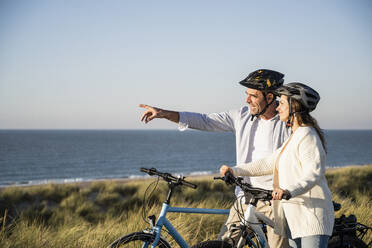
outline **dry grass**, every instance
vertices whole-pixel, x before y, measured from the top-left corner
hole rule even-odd
[[[77,184],[55,185],[51,184],[31,187],[9,187],[0,191],[0,247],[105,247],[115,239],[127,233],[143,229],[149,225],[142,220],[142,202],[145,190],[152,181],[146,180],[126,182],[95,182],[83,187]],[[355,213],[360,222],[372,227],[372,191],[371,187],[372,177],[372,165],[360,167],[344,168],[328,170],[327,177],[335,201],[342,203],[343,207],[336,215]],[[174,193],[173,205],[191,207],[214,208],[228,208],[233,200],[233,189],[220,182],[213,182],[211,178],[191,179],[199,186],[197,190],[185,188]],[[173,224],[189,244],[194,244],[203,240],[216,238],[220,227],[226,216],[172,213],[167,215]],[[158,188],[150,199],[150,207],[145,215],[158,214],[167,189],[165,183],[160,182]],[[167,238],[174,244],[170,237]]]

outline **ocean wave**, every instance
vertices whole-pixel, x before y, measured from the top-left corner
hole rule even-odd
[[[149,177],[144,173],[140,173],[139,169],[144,166],[154,167],[163,172],[169,172],[176,176],[193,176],[213,174],[219,173],[215,165],[224,164],[235,164],[235,138],[231,133],[215,133],[211,135],[205,132],[149,131],[118,130],[109,132],[97,130],[93,131],[73,130],[41,130],[1,131],[0,146],[0,164],[1,171],[0,186],[23,185],[32,185],[52,183],[69,183],[96,180],[128,178],[133,179]],[[327,131],[328,154],[326,160],[327,168],[343,167],[348,165],[371,164],[372,160],[371,146],[372,138],[372,130],[362,131]]]
[[[137,175],[122,176],[118,177],[117,175],[113,176],[109,176],[92,178],[81,178],[83,177],[75,178],[53,179],[34,180],[24,181],[13,181],[7,182],[0,184],[1,188],[5,187],[16,186],[27,186],[51,184],[61,184],[76,183],[93,181],[102,180],[107,180],[126,179],[124,178],[131,179],[147,179],[152,177],[148,175],[141,175],[135,174]],[[210,171],[195,171],[197,172],[186,173],[188,172],[182,173],[171,173],[172,175],[176,177],[189,176],[197,176],[210,175],[215,174],[214,172]]]
[[[73,183],[77,182],[90,181],[88,180],[90,179],[79,178],[66,178],[64,179],[48,179],[36,180],[22,181],[6,182],[2,184],[0,184],[0,187],[19,186],[25,186],[40,185],[52,183],[55,184]],[[91,179],[90,180],[94,180],[95,179]]]
[[[126,176],[114,175],[110,175],[98,177],[91,177],[87,178],[81,177],[73,178],[53,179],[49,179],[21,181],[5,181],[0,184],[0,188],[18,186],[27,186],[51,184],[63,184],[74,183],[87,182],[103,180],[109,180],[132,179],[132,180],[139,179],[147,179],[152,178],[152,176],[144,175],[133,174]],[[176,173],[170,173],[176,177],[185,177],[202,176],[213,175],[218,173],[216,171],[208,170],[203,171],[186,172]],[[344,166],[327,166],[327,168],[332,169],[346,167]],[[356,166],[358,165],[353,165]]]
[[[148,175],[131,175],[127,178],[132,179],[141,179],[150,178],[150,176]]]
[[[198,171],[196,172],[192,172],[188,174],[191,176],[205,175],[209,175],[216,174],[216,172],[210,171]]]

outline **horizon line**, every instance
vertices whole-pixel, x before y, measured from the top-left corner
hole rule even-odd
[[[181,131],[176,128],[123,128],[0,128],[0,131]],[[325,128],[321,130],[325,130],[334,131],[332,130],[339,131],[372,131],[372,129],[362,128]],[[188,128],[190,129],[184,130],[187,131],[201,131],[203,130],[199,130]]]

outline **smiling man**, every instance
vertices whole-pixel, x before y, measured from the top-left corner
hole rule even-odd
[[[273,91],[283,84],[284,75],[276,71],[264,69],[260,69],[251,73],[243,80],[239,83],[246,87],[246,102],[248,105],[236,110],[232,110],[220,113],[205,114],[188,112],[180,112],[165,110],[142,104],[138,105],[146,110],[140,119],[146,123],[155,118],[164,118],[179,124],[180,131],[189,128],[207,131],[221,131],[234,132],[236,139],[236,160],[237,164],[247,163],[268,156],[281,146],[284,141],[289,137],[290,131],[280,119],[275,109],[277,105]],[[221,229],[219,238],[228,241],[234,242],[237,237],[233,227],[234,225],[238,226],[240,222],[239,217],[242,213],[238,214],[237,209],[241,209],[245,210],[247,205],[245,203],[249,196],[244,196],[243,191],[237,187],[235,193],[238,199],[231,208],[229,216],[225,224]],[[245,178],[245,181],[250,182],[253,186],[268,189],[273,189],[272,175],[259,177]],[[270,247],[288,247],[288,241],[287,239],[275,234],[272,228],[267,227],[268,241]],[[273,215],[271,207],[268,202],[259,201],[257,205],[257,210],[263,213],[273,220]]]

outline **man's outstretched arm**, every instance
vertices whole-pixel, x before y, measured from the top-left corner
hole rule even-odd
[[[179,112],[166,110],[143,104],[139,104],[139,107],[145,108],[146,110],[143,114],[141,118],[141,121],[143,121],[146,123],[156,118],[164,118],[176,123],[179,123]]]

